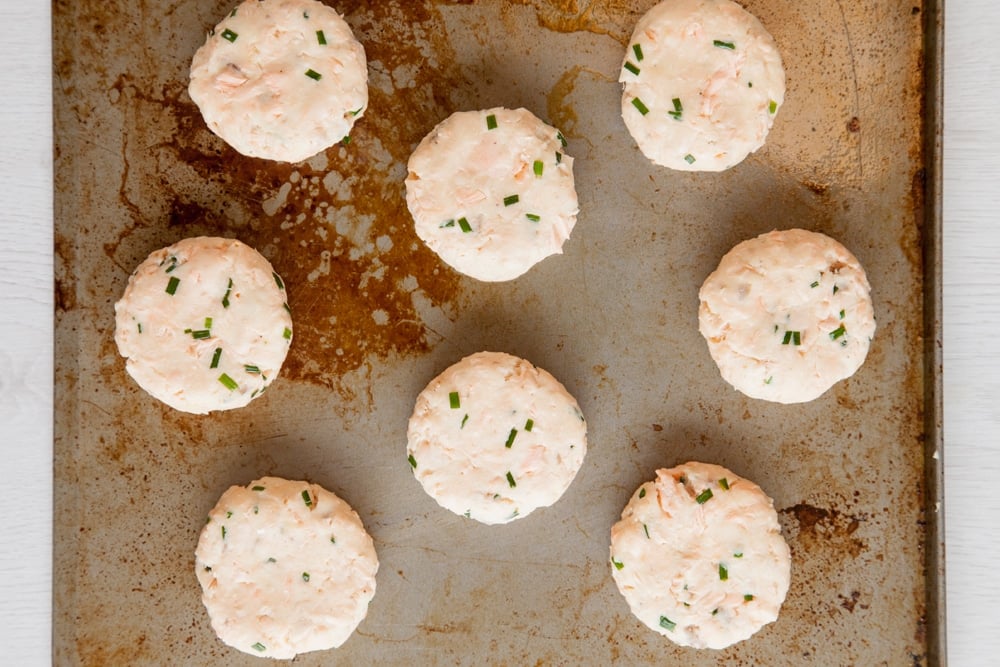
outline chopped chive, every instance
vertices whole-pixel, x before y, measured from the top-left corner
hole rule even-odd
[[[509,206],[518,202],[519,200],[519,195],[515,194],[504,197],[503,202],[505,206]]]
[[[711,612],[712,617],[718,614],[719,609],[717,608]]]
[[[661,615],[659,619],[659,625],[669,631],[673,631],[677,624],[666,617]]]
[[[231,391],[237,389],[238,385],[231,377],[224,373],[219,376],[218,381],[221,383]]]
[[[753,86],[752,82],[748,82],[748,88],[752,88]]]
[[[470,415],[466,414],[465,414],[462,420],[460,425],[460,429],[463,428],[467,421]]]
[[[222,348],[216,348],[214,352],[210,366],[210,370],[218,367],[222,352]]]
[[[544,163],[540,160],[535,160],[533,163],[533,172],[537,177],[541,177],[543,175],[544,167]]]
[[[845,315],[845,309],[844,311],[843,309],[839,311],[839,315],[840,319],[844,319]]]
[[[188,328],[183,330],[183,333],[188,334],[192,333],[192,329],[190,328]]]
[[[319,81],[322,77],[322,75],[310,68],[306,70],[305,75],[310,78],[314,80]]]
[[[556,152],[556,163],[559,164],[561,163],[563,155],[559,152]]]
[[[773,376],[771,376],[764,380],[764,384],[769,385],[773,382]]]
[[[487,130],[492,130],[497,128],[497,120],[495,115],[491,114],[486,117]]]
[[[639,68],[627,60],[623,68],[630,72],[634,75],[639,75],[641,69]]]
[[[171,273],[175,269],[176,269],[178,265],[176,256],[171,256],[169,259],[170,265],[165,269],[165,273]]]
[[[330,542],[333,544],[336,544],[336,541],[335,536],[331,536],[330,538]]]
[[[643,526],[645,534],[647,538],[647,539],[651,539],[649,533],[647,525],[644,522]]]
[[[517,428],[512,428],[506,441],[505,446],[507,448],[511,448],[517,434]]]
[[[642,49],[640,44],[636,43],[632,47],[637,61],[641,62],[643,59],[643,54]]]
[[[262,652],[266,650],[266,647],[262,644],[260,642],[256,642],[250,647],[259,652]]]
[[[304,582],[309,582],[310,578],[310,574],[307,572],[303,572],[302,574],[302,578]]]
[[[226,28],[221,34],[222,38],[226,39],[232,43],[235,42],[238,37],[238,34]]]
[[[417,468],[417,463],[413,455],[409,454],[407,459],[412,468],[415,469]]]
[[[471,510],[467,510],[464,512],[464,516],[467,518],[471,518]]]
[[[725,478],[721,478],[718,482],[720,487],[725,490],[730,490],[730,487],[727,479]]]
[[[640,499],[645,497],[646,493],[646,490],[644,486],[640,488],[640,490],[638,496]]]
[[[460,399],[458,391],[454,391],[449,393],[449,403],[451,409],[456,409],[460,408]]]
[[[835,294],[839,291],[839,287],[836,285],[835,284],[832,291],[834,295]]]
[[[562,133],[557,131],[557,138],[561,144],[564,148],[568,146],[568,144]]]
[[[142,325],[141,323],[137,323],[137,325],[138,333],[141,334],[142,332]]]
[[[743,597],[745,602],[746,601],[748,602],[754,600],[754,595],[750,594],[745,594]]]
[[[175,277],[171,277],[168,282],[165,292],[171,295],[174,295],[180,282],[179,278]]]
[[[350,144],[351,140],[351,139],[350,135],[346,135],[341,141],[343,145],[345,145]]]
[[[527,219],[533,222],[539,222],[540,220],[540,216],[536,214],[527,213],[526,216]]]
[[[534,423],[533,419],[528,418],[523,429],[527,432],[531,432],[533,427]]]
[[[793,341],[794,345],[798,346],[801,345],[801,335],[799,331],[795,331],[794,333],[793,331]]]
[[[728,569],[724,565],[720,563],[718,569],[719,577],[722,582],[728,580]]]
[[[705,490],[698,495],[695,499],[698,504],[703,504],[713,497],[713,494],[710,488],[706,488]]]
[[[265,487],[260,485],[256,485],[252,487],[253,492],[254,491],[264,491]]]
[[[323,45],[327,45],[327,41],[324,32],[321,30],[317,30],[316,33],[318,44]]]
[[[729,42],[720,40],[713,40],[713,45],[720,48],[726,48],[724,49],[734,50],[735,46],[733,42]]]
[[[832,340],[836,340],[845,335],[846,329],[842,323],[838,328],[830,332],[829,336]]]
[[[204,327],[209,330],[212,326],[213,320],[214,319],[210,317],[206,317],[204,321]]]
[[[238,7],[233,9],[230,15],[230,17],[235,17],[237,13]]]
[[[472,231],[471,226],[465,217],[460,217],[458,221],[459,226],[464,233],[468,233]]]
[[[259,367],[254,365],[245,365],[244,367],[246,372],[253,374],[260,374],[261,372]]]
[[[305,19],[309,19],[309,15],[307,11],[305,11],[303,12],[303,16]]]
[[[777,107],[777,103],[773,100],[772,99],[769,103],[769,108],[768,106],[769,112],[770,114],[774,114],[776,111]]]
[[[811,289],[812,288],[814,288],[818,287],[819,283],[819,281],[814,281],[814,282],[810,284]]]
[[[782,345],[787,345],[792,342],[795,346],[801,345],[801,331],[786,331],[782,340]]]
[[[211,337],[211,332],[207,328],[202,330],[195,330],[190,333],[194,339],[206,339]]]
[[[225,539],[227,534],[227,530],[226,526],[222,526],[221,529],[221,533],[222,539]]]
[[[283,338],[290,340],[292,336],[292,332],[290,328],[286,327],[285,327],[283,331]]]
[[[736,552],[738,553],[734,553],[734,557],[737,558],[742,558],[743,556],[743,552]]]
[[[612,557],[611,561],[614,566],[617,570],[619,570],[623,569],[624,565],[621,561],[617,561]]]
[[[506,478],[510,487],[515,488],[516,487],[516,483],[514,478],[511,472],[509,470],[506,474]]]
[[[445,228],[454,227],[455,225],[455,221],[454,219],[450,219],[445,222],[439,225],[439,228]]]
[[[233,512],[231,511],[227,511],[227,515],[226,513],[227,518],[231,518],[233,514]]]
[[[285,288],[284,284],[282,280],[279,275],[275,272],[272,272],[272,275],[279,289],[284,290]]]
[[[231,293],[233,284],[231,277],[228,281],[228,284],[226,292],[222,300],[222,304],[224,308],[228,308],[230,304],[229,297]]]
[[[211,566],[206,566],[205,565],[204,570],[208,572],[212,571],[212,570]]]
[[[304,504],[308,507],[312,507],[313,501],[307,488],[300,493],[303,499]]]
[[[350,112],[352,116],[356,116],[361,113],[361,112],[364,108],[364,106],[362,106],[357,109]]]
[[[632,99],[632,103],[635,108],[640,112],[640,114],[644,115],[648,114],[649,110],[645,105],[638,97]]]
[[[291,314],[291,310],[287,302],[286,301],[283,305],[284,309],[290,314]]]
[[[686,154],[683,159],[690,164],[693,164],[696,160],[694,156],[690,154]]]

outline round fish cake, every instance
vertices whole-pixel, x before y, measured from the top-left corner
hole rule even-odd
[[[839,381],[853,375],[864,362],[876,327],[868,280],[858,260],[838,242],[822,234],[798,229],[771,232],[741,243],[723,257],[717,269],[704,281],[700,291],[699,326],[724,380],[747,396],[782,403],[796,403],[814,400]]]
[[[126,360],[126,371],[149,394],[177,410],[199,414],[242,407],[263,393],[278,375],[292,340],[292,322],[283,281],[264,257],[238,240],[212,237],[189,238],[150,254],[131,275],[122,298],[115,304],[116,320],[115,338],[119,352]]]
[[[237,151],[248,156],[293,163],[309,158],[348,136],[356,120],[362,116],[368,104],[366,52],[338,13],[317,0],[244,0],[210,32],[204,45],[196,52],[191,64],[189,93],[211,130]]]
[[[519,277],[543,258],[560,253],[575,224],[579,206],[572,171],[573,159],[566,154],[562,134],[524,109],[495,108],[481,111],[456,112],[437,126],[423,139],[408,161],[408,174],[405,181],[407,206],[413,218],[417,235],[450,266],[462,273],[482,281],[506,281]]]
[[[522,359],[505,353],[482,352],[466,357],[440,374],[419,394],[408,428],[408,459],[416,478],[440,505],[454,512],[487,524],[507,523],[558,501],[577,474],[586,453],[586,424],[576,401],[552,375]]]
[[[782,536],[773,503],[757,485],[717,465],[692,462],[670,469],[659,469],[655,480],[639,486],[611,531],[611,574],[634,615],[644,624],[682,646],[721,649],[750,637],[765,625],[775,621],[788,590],[790,578],[790,551]]]
[[[761,147],[784,100],[785,80],[782,62],[774,40],[757,19],[731,0],[668,0],[652,7],[638,23],[628,45],[619,81],[623,83],[622,117],[643,154],[656,164],[678,170],[695,171],[720,171],[730,168]]]
[[[196,551],[196,572],[213,629],[225,644],[255,656],[289,659],[300,653],[337,647],[344,643],[367,614],[368,606],[375,593],[378,562],[373,542],[355,511],[338,496],[314,484],[266,476],[247,485],[230,487],[220,498],[202,529]]]

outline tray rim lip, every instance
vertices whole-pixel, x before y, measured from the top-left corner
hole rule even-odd
[[[943,181],[945,0],[929,0],[913,4],[922,13],[921,62],[923,72],[920,89],[922,95],[918,169],[922,178],[922,206],[917,208],[915,222],[920,235],[922,286],[922,358],[924,386],[922,433],[924,462],[923,493],[924,558],[925,612],[921,622],[928,665],[947,665],[947,648],[944,441],[943,376]],[[52,545],[50,567],[50,648],[54,659],[57,655],[59,635],[57,588],[58,578],[55,565],[58,531],[58,507],[52,502]],[[53,158],[51,181],[53,200],[53,231],[56,227],[60,197],[58,167],[54,152],[59,142],[58,123],[58,103],[52,102]],[[59,370],[53,363],[53,436],[52,467],[54,475],[58,457],[54,444],[59,438],[58,426]],[[58,353],[58,303],[52,304],[53,361]],[[50,6],[50,28],[54,39],[58,12],[53,2]],[[59,253],[52,246],[53,273],[60,263]],[[57,77],[53,76],[53,99],[59,94]],[[49,62],[54,72],[56,63]]]

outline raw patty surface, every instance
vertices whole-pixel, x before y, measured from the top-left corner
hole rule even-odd
[[[790,582],[790,552],[781,532],[772,502],[757,485],[720,466],[692,462],[670,469],[657,470],[657,478],[638,487],[611,532],[611,572],[618,587],[634,615],[647,626],[683,646],[720,649],[748,638],[765,625],[776,620]]]
[[[264,256],[237,240],[211,237],[195,237],[153,252],[133,273],[121,299],[115,304],[116,320],[115,338],[120,354],[126,358],[126,371],[148,393],[177,410],[199,414],[242,407],[263,393],[278,375],[292,340],[292,321],[283,282]]]
[[[417,235],[448,264],[461,273],[483,281],[504,281],[514,279],[551,254],[559,254],[575,225],[578,207],[572,168],[573,160],[565,152],[562,135],[526,110],[493,109],[478,111],[457,112],[439,124],[421,142],[409,159],[405,184],[407,204],[413,218]]]
[[[667,0],[651,8],[638,23],[628,45],[619,81],[623,83],[622,117],[644,155],[658,165],[686,171],[720,171],[730,168],[761,147],[784,100],[785,80],[782,62],[774,40],[755,17],[730,0]]]
[[[559,499],[577,474],[586,453],[586,424],[576,401],[552,375],[522,359],[504,353],[482,352],[466,357],[440,374],[419,394],[408,428],[408,457],[415,476],[430,496],[448,510],[487,524],[505,523],[520,518]]]
[[[839,381],[853,375],[864,362],[876,327],[868,280],[858,260],[838,242],[823,234],[797,229],[767,233],[737,245],[723,257],[717,269],[705,280],[700,291],[699,326],[723,378],[739,391],[751,397],[782,403],[796,403],[814,400]]]
[[[373,543],[356,512],[346,502],[318,485],[266,476],[245,486],[231,486],[219,499],[201,533],[196,552],[196,571],[213,628],[223,642],[243,652],[262,657],[293,658],[296,654],[341,646],[364,618],[375,592],[378,562]]]
[[[191,64],[189,92],[210,129],[243,155],[293,163],[309,158],[348,136],[356,120],[364,114],[368,101],[366,56],[363,47],[354,37],[349,26],[335,10],[315,0],[246,0],[225,17],[209,34],[205,43],[196,53]]]

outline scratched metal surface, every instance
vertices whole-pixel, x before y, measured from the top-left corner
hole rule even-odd
[[[265,474],[312,480],[338,493],[357,509],[374,539],[382,565],[369,615],[342,649],[298,657],[298,664],[641,664],[895,665],[935,663],[936,606],[927,626],[925,538],[936,522],[924,473],[925,380],[934,376],[924,357],[924,6],[916,3],[748,0],[745,4],[776,37],[788,72],[788,94],[765,149],[722,174],[682,174],[655,167],[642,158],[619,117],[618,66],[632,26],[653,1],[336,2],[368,52],[371,107],[349,143],[293,167],[238,156],[208,131],[185,91],[189,59],[230,2],[57,0],[55,8],[57,334],[55,655],[58,665],[236,665],[254,660],[219,643],[209,626],[193,571],[193,550],[206,512],[226,488]],[[634,488],[661,467],[695,459],[726,465],[772,494],[793,555],[792,585],[779,620],[745,642],[719,653],[679,648],[636,622],[612,582],[607,561],[609,530]],[[286,367],[268,394],[247,409],[201,417],[174,412],[145,395],[129,380],[113,343],[113,306],[134,266],[154,249],[199,233],[235,236],[264,252],[286,280],[297,329]],[[869,271],[879,326],[869,358],[858,374],[808,405],[782,406],[747,399],[722,383],[697,329],[697,287],[732,244],[765,231],[795,226],[824,231],[850,247]],[[573,157],[581,205],[579,222],[564,251],[511,284],[483,285],[453,273],[417,241],[405,208],[402,183],[407,156],[426,132],[455,109],[525,106],[562,129]],[[487,527],[440,510],[413,479],[405,457],[405,424],[418,390],[448,364],[479,349],[511,351],[551,371],[577,396],[589,423],[590,450],[579,475],[560,503],[507,526]]]

